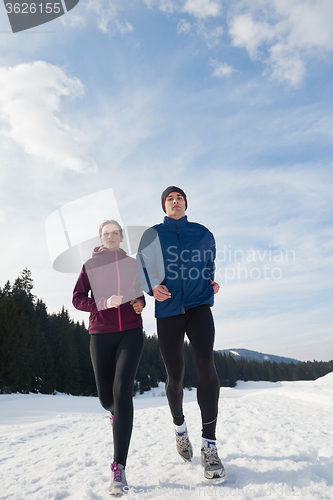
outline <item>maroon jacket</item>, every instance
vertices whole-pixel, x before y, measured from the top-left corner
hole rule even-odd
[[[136,260],[128,256],[122,249],[111,251],[102,246],[94,249],[93,257],[85,262],[74,288],[72,301],[75,308],[84,311],[90,312],[89,323],[89,333],[93,334],[115,332],[143,327],[141,314],[136,314],[130,302],[132,299],[139,298],[145,307],[145,301],[139,281]],[[117,308],[106,308],[106,301],[112,295],[123,295],[122,304]]]

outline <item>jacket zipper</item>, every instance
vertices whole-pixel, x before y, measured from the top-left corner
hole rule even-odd
[[[118,295],[120,295],[120,274],[118,264],[118,260],[117,251],[115,252],[116,260],[116,265],[118,280]],[[118,319],[120,330],[121,331],[122,331],[121,314],[120,310],[120,306],[119,305],[117,309],[118,311]]]
[[[185,314],[185,306],[183,302],[183,300],[185,292],[185,284],[183,274],[182,272],[182,299],[181,310],[181,314]],[[178,226],[177,224],[177,231],[179,242],[179,246],[181,250],[181,241]],[[183,261],[181,256],[181,258],[181,264]],[[180,252],[180,255],[182,255],[182,252]]]

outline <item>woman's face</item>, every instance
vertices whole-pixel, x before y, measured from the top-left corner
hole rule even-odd
[[[121,242],[122,242],[123,238],[120,233],[120,231],[117,225],[113,224],[107,224],[102,228],[102,232],[100,238],[102,245],[109,250],[118,250]]]

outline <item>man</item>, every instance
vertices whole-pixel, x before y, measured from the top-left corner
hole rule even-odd
[[[219,383],[213,360],[213,349],[215,333],[213,317],[210,309],[214,302],[214,294],[219,291],[219,285],[214,282],[215,258],[216,253],[214,236],[205,226],[196,223],[188,222],[185,212],[187,208],[187,197],[183,190],[175,186],[170,186],[163,191],[161,198],[162,207],[166,215],[162,224],[158,224],[147,230],[142,237],[139,247],[137,258],[141,284],[144,290],[155,298],[155,315],[157,319],[157,330],[160,348],[167,373],[166,392],[175,428],[177,449],[183,461],[190,461],[193,455],[183,411],[183,390],[182,386],[184,375],[184,342],[185,332],[192,345],[198,378],[197,397],[202,419],[202,434],[201,461],[206,479],[222,478],[226,473],[217,453],[216,440],[216,424],[218,411]]]

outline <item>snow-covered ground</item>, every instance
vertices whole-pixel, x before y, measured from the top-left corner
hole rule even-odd
[[[271,383],[239,382],[236,388],[220,388],[220,413],[217,432],[219,453],[226,469],[226,477],[224,481],[214,485],[204,478],[199,456],[201,437],[200,419],[195,390],[185,392],[185,413],[195,456],[191,463],[182,462],[176,451],[173,427],[162,383],[158,389],[134,397],[135,417],[133,434],[127,466],[127,477],[130,488],[127,499],[158,499],[169,498],[192,499],[269,499],[333,499],[333,372],[316,381]],[[27,500],[56,499],[99,500],[110,498],[106,492],[110,481],[109,463],[112,458],[112,441],[108,415],[99,405],[98,399],[66,396],[26,395],[0,395],[0,499]]]

